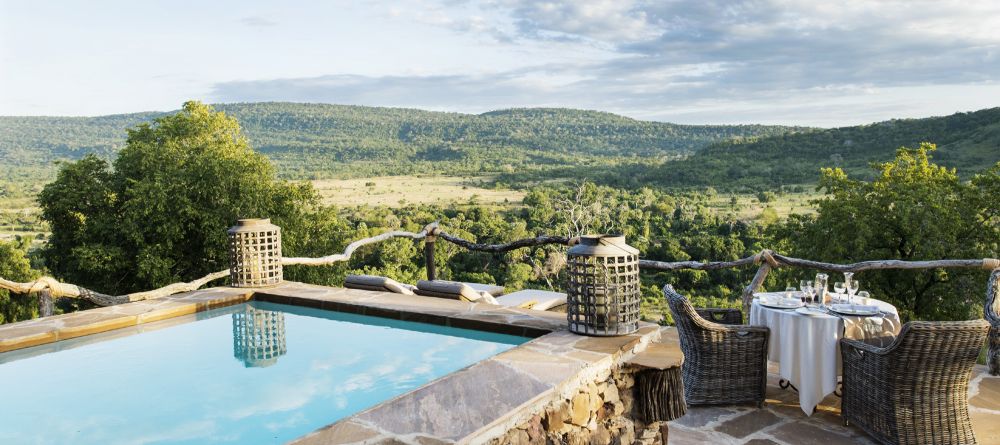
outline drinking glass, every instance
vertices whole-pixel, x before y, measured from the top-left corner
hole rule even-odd
[[[870,300],[870,295],[868,291],[861,291],[857,293],[857,295],[860,301],[860,303],[866,305],[871,303]]]
[[[784,293],[785,298],[792,298],[797,290],[794,286],[787,286],[785,290],[785,295]]]
[[[845,283],[839,281],[834,283],[834,291],[838,294],[844,294],[846,289]],[[838,298],[840,298],[839,295]]]
[[[808,302],[811,298],[813,291],[813,284],[808,280],[800,280],[800,289],[802,293],[801,300],[804,302]]]
[[[826,298],[828,290],[828,275],[822,273],[818,273],[815,278],[813,286],[814,293],[816,300],[820,303],[825,303]]]
[[[858,291],[860,287],[860,283],[857,279],[853,279],[847,283],[847,289],[850,302],[853,303],[853,297]]]

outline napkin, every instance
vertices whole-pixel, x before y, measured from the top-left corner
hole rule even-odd
[[[879,307],[876,305],[845,304],[844,304],[834,304],[832,306],[835,311],[854,311],[875,312],[879,312]]]

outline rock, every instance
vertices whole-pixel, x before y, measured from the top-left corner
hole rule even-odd
[[[529,439],[528,434],[525,430],[515,429],[509,433],[508,437],[511,445],[529,445]]]
[[[596,430],[591,436],[589,441],[590,445],[607,445],[611,443],[611,434],[603,425],[599,425]]]
[[[614,403],[620,401],[620,397],[617,385],[613,384],[607,386],[602,392],[603,398],[605,402],[609,402]]]
[[[586,426],[590,418],[591,409],[591,405],[589,393],[585,392],[579,392],[573,396],[570,406],[570,422],[579,426]]]
[[[562,433],[568,428],[565,422],[569,420],[568,405],[564,402],[559,402],[559,403],[546,409],[546,416],[543,422],[543,427],[548,431],[556,433]]]
[[[541,416],[535,414],[526,425],[526,432],[528,436],[529,442],[532,445],[541,445],[545,443],[545,432],[543,428]]]

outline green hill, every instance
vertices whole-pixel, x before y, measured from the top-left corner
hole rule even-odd
[[[754,188],[813,182],[817,179],[821,167],[842,167],[852,175],[867,177],[872,174],[869,163],[891,160],[899,146],[916,147],[921,142],[937,143],[938,150],[934,155],[935,163],[956,168],[965,177],[1000,162],[1000,107],[977,111],[920,119],[897,119],[867,125],[792,133],[749,140],[733,140],[713,144],[684,160],[665,164],[644,176],[644,180],[667,186],[711,186],[729,188],[747,186]]]
[[[730,139],[773,135],[801,129],[789,127],[753,125],[685,125],[640,121],[608,113],[569,109],[510,109],[475,115],[392,108],[296,103],[219,104],[215,107],[237,117],[256,149],[270,156],[285,177],[302,178],[441,172],[468,173],[539,169],[555,165],[605,165],[642,160],[661,160],[688,155],[714,142]],[[163,113],[138,113],[97,117],[0,117],[0,164],[26,168],[45,167],[60,159],[77,159],[89,152],[111,158],[123,144],[126,128],[151,119]]]

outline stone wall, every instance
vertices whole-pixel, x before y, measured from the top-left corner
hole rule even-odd
[[[660,444],[660,422],[644,423],[638,416],[634,404],[635,368],[627,365],[622,365],[602,373],[593,381],[579,386],[576,391],[570,391],[563,397],[549,403],[533,415],[530,420],[510,430],[503,436],[488,442],[492,445],[592,444],[605,445]]]

